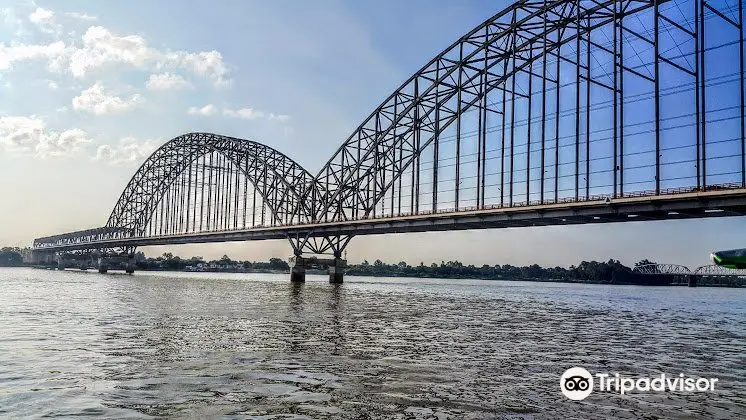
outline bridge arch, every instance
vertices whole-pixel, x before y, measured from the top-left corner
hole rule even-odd
[[[275,224],[294,224],[308,221],[312,212],[312,204],[299,198],[315,187],[313,177],[304,168],[282,153],[270,147],[253,141],[207,133],[189,133],[177,137],[167,142],[150,155],[133,176],[125,188],[113,209],[105,227],[116,230],[114,237],[142,236],[164,194],[180,176],[200,158],[215,153],[223,156],[232,167],[246,178],[245,182],[250,183],[269,209]],[[183,201],[191,198],[188,193]],[[229,170],[217,166],[217,170]]]
[[[469,111],[479,111],[478,130],[484,132],[488,113],[514,116],[515,112],[507,110],[521,94],[516,88],[515,81],[519,74],[542,78],[544,92],[549,85],[560,86],[559,70],[554,76],[555,80],[547,80],[548,58],[558,63],[575,61],[577,68],[576,85],[586,84],[613,92],[616,100],[624,74],[646,80],[659,96],[657,67],[664,65],[682,72],[694,84],[696,71],[685,68],[656,48],[656,76],[651,78],[614,58],[614,76],[590,74],[591,48],[617,57],[624,41],[620,24],[625,17],[654,10],[655,32],[646,42],[653,43],[652,38],[665,29],[686,29],[658,9],[669,0],[610,0],[598,1],[574,0],[538,1],[520,0],[479,25],[439,54],[407,80],[373,111],[336,152],[315,177],[322,186],[316,216],[318,220],[339,221],[375,216],[375,206],[392,191],[410,166],[418,166],[424,150],[437,142],[440,135],[455,124],[457,136],[462,136],[461,117]],[[494,89],[510,94],[509,104],[498,110],[488,109],[487,96]],[[484,169],[477,177],[476,207],[485,206]],[[603,46],[591,38],[591,31],[601,32],[604,28],[613,28],[605,34],[610,41],[613,33],[613,46]],[[614,169],[613,196],[624,195],[623,171]],[[581,199],[582,169],[576,163],[574,200]],[[438,177],[436,166],[433,176],[432,213],[437,211]],[[509,206],[513,206],[513,136],[511,123],[511,156]],[[661,189],[660,162],[657,162],[654,183],[657,194]],[[411,169],[413,186],[420,184],[418,169]],[[582,140],[577,139],[576,160],[580,162]],[[486,151],[481,132],[479,152],[482,159]],[[420,208],[413,203],[420,196],[412,191],[413,214]],[[454,209],[460,207],[457,179]],[[540,202],[545,203],[543,169]],[[569,57],[561,53],[562,46],[571,46]],[[559,187],[555,182],[553,203],[561,199],[556,192]],[[581,117],[576,118],[576,132],[581,133]],[[590,178],[590,161],[588,157],[585,178]],[[586,181],[586,200],[590,195],[590,181]],[[532,196],[526,186],[526,204]],[[625,123],[615,120],[615,130]],[[660,145],[657,139],[656,154],[660,155]],[[582,107],[579,93],[576,108]],[[633,29],[630,34],[643,37]],[[501,206],[505,192],[501,190]],[[529,83],[529,103],[532,92]],[[546,127],[542,125],[542,137]]]

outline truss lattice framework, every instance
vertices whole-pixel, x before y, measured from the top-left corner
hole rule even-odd
[[[314,184],[313,178],[305,169],[283,154],[267,146],[252,141],[206,133],[191,133],[174,138],[155,151],[138,170],[132,178],[117,202],[106,224],[106,228],[118,228],[113,237],[143,236],[145,228],[164,193],[179,176],[187,168],[199,157],[215,152],[222,154],[246,176],[260,194],[272,213],[275,223],[286,224],[307,222],[311,209],[311,202],[299,199],[306,194],[305,188],[312,188]]]
[[[660,274],[667,275],[686,275],[693,274],[689,268],[685,266],[681,265],[673,264],[645,264],[634,268],[633,271],[640,274],[649,275],[656,275]]]
[[[488,109],[483,102],[488,92],[494,89],[508,89],[503,84],[517,72],[524,71],[533,62],[552,53],[560,60],[558,48],[592,30],[648,8],[656,7],[665,1],[624,0],[606,1],[589,0],[525,1],[518,2],[494,16],[456,42],[410,78],[367,118],[339,149],[316,177],[324,188],[317,216],[319,220],[345,220],[367,216],[409,165],[418,163],[419,154],[451,124],[459,124],[463,113],[477,105],[485,115]],[[437,203],[437,190],[434,190],[433,202]],[[480,118],[480,130],[486,129]],[[455,205],[458,209],[458,192]]]
[[[624,139],[625,75],[640,79],[655,101],[650,139],[655,138],[654,149],[635,153],[652,153],[651,171],[644,176],[655,183],[655,195],[661,194],[661,128],[659,67],[664,66],[682,76],[697,98],[685,103],[693,117],[696,159],[667,162],[690,165],[692,191],[709,187],[707,166],[705,86],[705,11],[740,32],[740,91],[739,110],[740,128],[738,162],[738,186],[746,187],[746,123],[744,115],[744,53],[742,0],[738,5],[738,20],[731,19],[706,0],[691,0],[691,17],[666,14],[659,6],[669,0],[520,0],[482,23],[447,48],[401,85],[361,124],[314,177],[284,154],[255,142],[206,133],[185,134],[168,142],[147,159],[130,181],[103,229],[38,239],[38,243],[142,236],[163,196],[186,169],[201,156],[218,152],[243,173],[272,212],[271,225],[306,224],[376,218],[376,205],[390,194],[391,215],[434,213],[452,197],[439,184],[439,162],[449,153],[438,154],[449,133],[455,131],[454,203],[446,211],[514,206],[514,172],[522,172],[525,189],[526,205],[580,201],[580,180],[585,180],[585,201],[591,197],[591,161],[598,160],[596,171],[613,178],[593,188],[604,188],[603,196],[625,196],[625,165]],[[608,156],[591,156],[591,107],[591,85],[600,89],[614,110],[602,118],[610,120]],[[647,44],[653,49],[648,75],[624,60],[623,51],[631,45],[628,37]],[[332,249],[337,255],[350,239],[342,236],[316,245],[313,233],[303,237],[289,238],[296,248]],[[560,100],[564,75],[572,92],[574,124],[560,124]],[[660,50],[659,34],[677,30],[677,53],[694,58],[694,66]],[[464,177],[462,139],[477,137],[476,170]],[[527,125],[523,152],[515,150],[516,102],[527,103],[523,111]],[[487,150],[488,116],[500,119],[501,140],[494,150]],[[572,131],[574,150],[560,164],[560,126]],[[613,63],[612,70],[593,71],[592,56],[597,52]],[[574,197],[558,195],[560,178],[574,177]],[[476,206],[472,206],[461,179],[475,177]],[[500,151],[499,171],[486,172],[488,152]],[[402,178],[411,176],[411,193],[402,193]],[[652,18],[652,28],[646,28],[639,15],[630,23],[636,13]],[[398,181],[399,212],[394,211],[395,185]],[[566,164],[575,166],[560,177],[558,166]],[[421,158],[427,148],[434,151],[431,162]],[[517,169],[512,159],[521,153],[526,155]],[[486,202],[487,194],[499,194],[499,202]],[[549,112],[555,113],[553,129],[548,129]],[[609,42],[600,44],[593,34],[606,36]],[[402,200],[409,202],[410,213],[402,212]],[[680,52],[684,44],[693,45],[691,53]],[[527,81],[528,86],[516,86],[518,76]],[[487,191],[484,182],[492,175],[493,183]],[[477,125],[473,133],[461,128],[468,125]],[[556,101],[546,96],[552,90]],[[581,159],[580,144],[586,148]],[[502,105],[489,99],[501,98]]]
[[[713,276],[720,277],[718,276],[737,277],[746,277],[746,270],[742,269],[731,269],[720,266],[714,265],[704,265],[706,266],[701,266],[696,269],[693,274],[697,275],[706,276]]]
[[[693,271],[686,266],[674,264],[646,264],[634,268],[633,271],[639,274],[648,275],[687,275],[712,276],[746,277],[746,270],[740,269],[729,269],[721,266],[713,265],[707,265],[698,267]]]

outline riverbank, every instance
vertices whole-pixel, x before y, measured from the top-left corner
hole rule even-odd
[[[607,280],[567,279],[532,277],[498,278],[491,278],[471,276],[449,276],[403,275],[399,273],[379,273],[362,274],[354,270],[350,270],[344,274],[349,277],[388,278],[406,278],[452,280],[473,280],[529,282],[579,284],[618,285],[656,286],[688,286],[688,282],[684,281],[676,276],[671,276],[671,282],[662,281],[660,276],[640,275],[634,276],[626,275],[623,280]],[[258,269],[203,269],[199,270],[152,268],[139,268],[135,271],[156,272],[214,273],[276,274],[281,275],[289,275],[290,270]],[[734,278],[711,278],[699,276],[696,285],[700,287],[720,287],[741,288],[746,287],[746,279]],[[14,266],[51,270],[56,270],[55,266],[29,265]],[[318,269],[307,269],[307,275],[326,275],[327,271]],[[78,269],[83,271],[96,269],[92,267]],[[637,278],[637,281],[630,281],[630,278]],[[69,270],[77,270],[70,266]]]

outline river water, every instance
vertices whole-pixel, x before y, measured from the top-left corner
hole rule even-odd
[[[0,417],[97,416],[109,418],[202,417],[276,419],[337,418],[508,418],[512,419],[577,418],[746,418],[746,289],[616,286],[520,282],[347,277],[343,285],[329,285],[324,277],[309,276],[306,284],[290,285],[287,275],[187,273],[98,274],[93,272],[2,269],[0,273]],[[595,392],[581,402],[568,400],[560,392],[559,377],[572,366],[638,377],[680,374],[719,378],[715,392],[638,392],[630,394]]]

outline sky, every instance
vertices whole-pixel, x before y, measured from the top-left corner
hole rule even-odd
[[[161,144],[183,133],[205,131],[256,140],[283,152],[314,173],[382,100],[419,68],[464,33],[509,4],[505,1],[386,0],[380,1],[190,1],[150,1],[108,2],[73,0],[58,2],[0,0],[0,246],[29,246],[34,238],[104,225],[118,196],[141,163]],[[354,238],[347,250],[350,262],[382,260],[415,264],[455,260],[473,264],[530,264],[570,266],[584,260],[618,259],[629,265],[642,259],[695,266],[707,264],[710,251],[746,246],[744,217],[696,220],[388,235]],[[286,241],[142,248],[149,256],[168,251],[178,255],[257,260],[290,256],[292,250]]]

